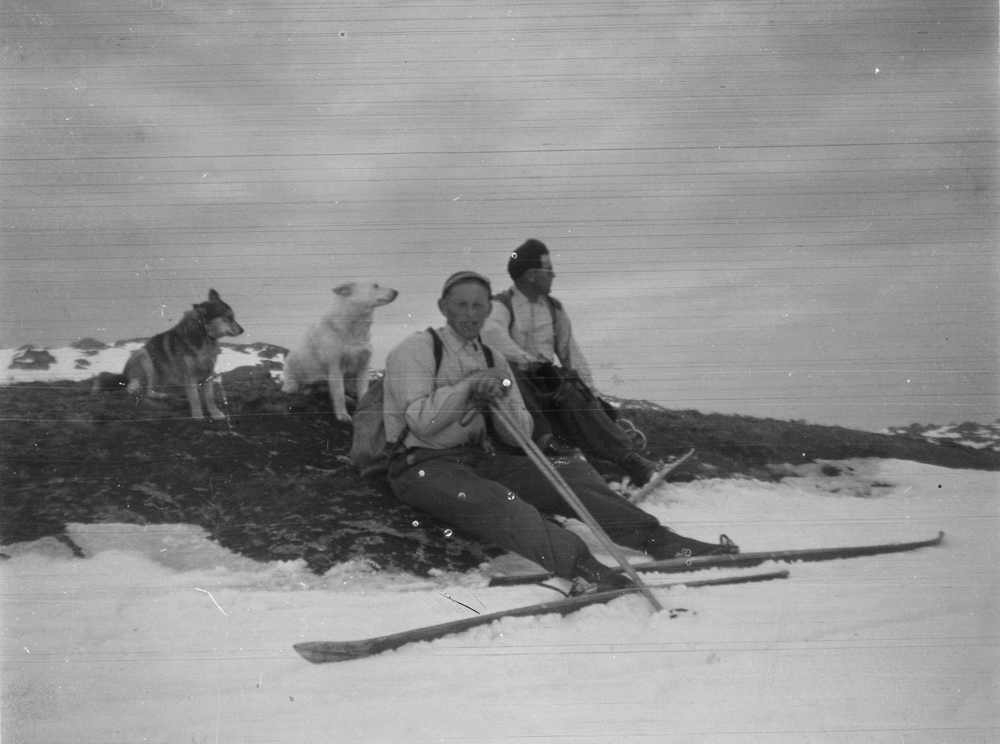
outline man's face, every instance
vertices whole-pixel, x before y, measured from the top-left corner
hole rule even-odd
[[[438,307],[447,320],[447,324],[463,339],[472,340],[477,338],[492,308],[490,297],[486,287],[475,281],[467,281],[456,285],[450,289],[447,295],[438,300]]]
[[[541,294],[549,294],[555,274],[552,266],[551,257],[547,254],[543,254],[540,258],[541,268],[534,268],[530,269],[525,273],[525,277],[534,288]]]

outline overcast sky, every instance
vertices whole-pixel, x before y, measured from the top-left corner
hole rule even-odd
[[[305,326],[325,311],[333,285],[367,277],[402,291],[374,326],[377,364],[404,334],[440,320],[434,304],[443,277],[460,267],[482,270],[503,288],[507,253],[528,236],[549,243],[557,273],[554,291],[567,306],[603,391],[666,405],[872,428],[914,422],[987,421],[1000,416],[997,227],[997,23],[995,2],[864,1],[353,3],[258,0],[212,4],[166,0],[11,0],[2,14],[2,156],[0,345],[63,345],[87,335],[108,342],[160,332],[214,287],[233,305],[249,340],[294,345]]]

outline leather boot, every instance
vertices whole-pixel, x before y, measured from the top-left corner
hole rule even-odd
[[[588,553],[578,559],[574,568],[574,587],[573,594],[586,593],[593,591],[606,591],[633,587],[634,585],[631,579],[600,562],[592,555]],[[578,581],[584,585],[578,587]]]
[[[681,557],[708,555],[734,554],[739,553],[739,548],[727,535],[721,535],[718,543],[710,543],[683,536],[665,527],[661,527],[644,545],[645,552],[654,560],[662,560]]]
[[[646,484],[656,473],[658,468],[656,463],[644,457],[637,452],[631,452],[622,459],[619,464],[628,476],[634,486],[640,487]]]

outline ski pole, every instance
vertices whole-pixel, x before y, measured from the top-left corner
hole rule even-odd
[[[507,412],[496,405],[490,405],[492,412],[506,427],[531,460],[556,489],[566,502],[571,506],[578,516],[592,531],[602,545],[621,567],[624,573],[628,576],[657,612],[664,608],[625,557],[619,548],[610,538],[551,462],[545,456],[531,438],[522,432]]]

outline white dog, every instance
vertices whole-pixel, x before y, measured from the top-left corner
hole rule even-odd
[[[368,282],[351,282],[333,288],[334,306],[318,324],[308,330],[299,349],[287,355],[284,365],[284,380],[282,390],[287,393],[295,393],[302,386],[322,380],[327,380],[334,413],[338,420],[348,422],[352,420],[347,411],[345,397],[345,376],[359,401],[369,387],[369,363],[371,354],[370,329],[375,308],[392,302],[398,295],[397,290]]]

